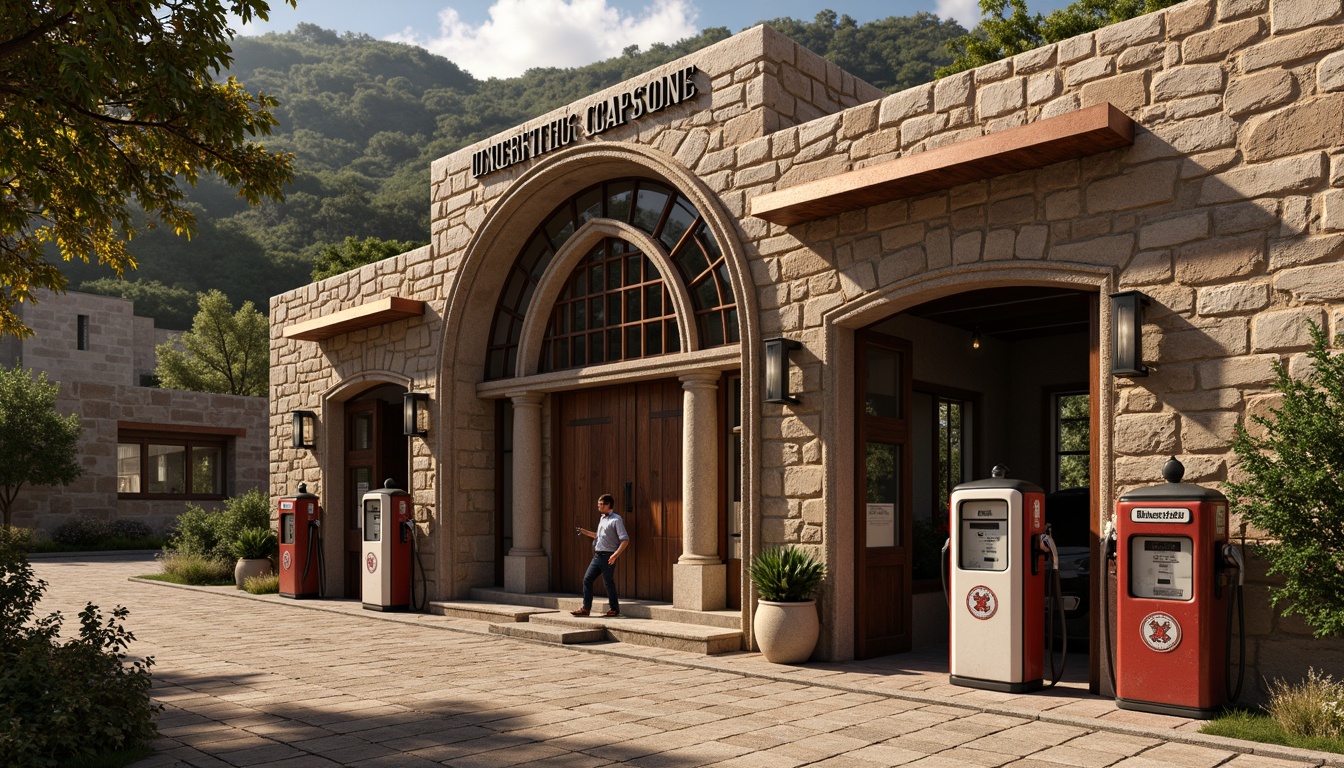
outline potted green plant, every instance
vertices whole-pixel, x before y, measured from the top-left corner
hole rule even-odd
[[[819,621],[814,597],[825,577],[825,564],[819,561],[808,551],[792,547],[778,547],[759,552],[752,560],[749,573],[759,597],[753,620],[754,637],[765,658],[772,663],[797,663],[808,660],[815,648],[819,635]]]
[[[277,539],[275,533],[269,528],[254,527],[242,530],[231,547],[233,553],[238,559],[234,571],[236,588],[242,589],[246,580],[252,577],[269,575],[273,570],[271,558],[277,547]]]

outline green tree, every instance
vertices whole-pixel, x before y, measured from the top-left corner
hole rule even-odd
[[[6,530],[12,525],[12,507],[24,485],[65,485],[79,477],[83,471],[77,457],[77,445],[82,428],[77,414],[59,415],[54,404],[60,385],[48,382],[45,372],[34,376],[20,365],[0,368],[0,510]]]
[[[391,240],[382,240],[372,237],[366,238],[362,241],[350,235],[341,244],[324,246],[315,258],[312,279],[316,281],[352,270],[358,267],[385,259],[425,245],[425,243]]]
[[[969,33],[949,41],[946,45],[953,56],[952,63],[937,70],[937,77],[944,77],[1104,27],[1125,20],[1168,7],[1180,0],[1078,0],[1045,16],[1028,12],[1025,0],[979,0],[983,20]]]
[[[235,312],[227,296],[219,291],[213,290],[200,296],[199,308],[190,330],[181,335],[181,350],[172,341],[157,346],[158,363],[156,373],[162,387],[204,392],[256,396],[267,395],[269,383],[269,323],[249,300]]]
[[[126,246],[137,231],[131,213],[137,208],[180,235],[195,232],[195,216],[186,205],[182,182],[194,185],[203,172],[219,176],[250,203],[283,198],[282,188],[292,175],[288,156],[271,153],[250,138],[269,133],[275,121],[269,109],[278,105],[269,95],[249,93],[236,79],[216,79],[231,62],[229,12],[245,21],[268,18],[269,4],[264,0],[228,0],[200,3],[159,0],[32,0],[6,3],[0,22],[0,174],[0,333],[26,335],[31,332],[16,315],[15,302],[33,300],[36,288],[63,290],[67,279],[46,257],[45,245],[53,242],[64,259],[96,260],[119,273],[136,265]]]
[[[141,279],[130,281],[113,278],[103,278],[78,284],[78,291],[128,299],[134,303],[134,311],[137,316],[154,318],[158,327],[181,330],[190,327],[197,301],[195,295],[185,288],[166,285],[159,281]]]
[[[1269,573],[1282,575],[1285,585],[1271,591],[1275,603],[1287,603],[1284,614],[1299,614],[1315,631],[1317,636],[1344,635],[1344,356],[1331,354],[1322,330],[1313,323],[1310,328],[1313,344],[1308,354],[1315,370],[1300,379],[1292,379],[1282,364],[1276,364],[1274,389],[1283,396],[1279,406],[1270,410],[1270,417],[1252,416],[1262,435],[1255,435],[1239,424],[1233,444],[1245,480],[1226,484],[1233,507],[1248,523],[1266,532],[1272,541],[1259,547],[1269,563]],[[1336,338],[1336,345],[1344,344],[1344,335]]]

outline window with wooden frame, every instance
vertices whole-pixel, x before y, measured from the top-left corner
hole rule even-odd
[[[221,436],[200,436],[169,432],[161,433],[134,431],[120,431],[118,436],[117,459],[118,492],[120,497],[166,499],[219,499],[224,497],[228,446],[228,438]]]
[[[1052,490],[1090,486],[1090,393],[1085,389],[1072,391],[1050,392],[1052,427]]]

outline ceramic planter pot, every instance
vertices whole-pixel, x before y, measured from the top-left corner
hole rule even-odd
[[[755,640],[766,659],[773,663],[800,663],[809,659],[819,639],[819,622],[815,600],[800,602],[779,602],[759,600],[753,620],[753,627]]]
[[[236,563],[234,571],[235,583],[238,589],[242,589],[246,579],[257,576],[266,576],[272,574],[272,565],[269,558],[249,559],[239,558]]]

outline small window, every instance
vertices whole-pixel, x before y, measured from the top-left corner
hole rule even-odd
[[[123,496],[142,496],[146,498],[222,498],[225,493],[227,439],[208,436],[192,436],[170,433],[122,432],[119,436],[117,452],[118,462],[118,493]]]
[[[1054,422],[1053,437],[1053,474],[1054,490],[1090,486],[1090,394],[1085,391],[1055,393],[1052,398],[1053,402],[1052,414]]]
[[[77,316],[77,348],[80,350],[90,350],[90,345],[89,339],[90,331],[90,316],[81,314]]]

